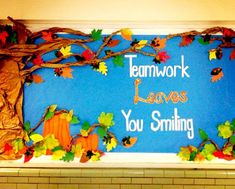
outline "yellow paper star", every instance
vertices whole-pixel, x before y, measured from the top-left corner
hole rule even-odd
[[[213,59],[217,59],[216,54],[216,49],[213,49],[209,51],[209,60],[211,61]]]

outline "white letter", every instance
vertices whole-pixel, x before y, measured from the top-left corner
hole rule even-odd
[[[129,110],[127,114],[126,114],[124,110],[121,110],[122,113],[126,120],[126,131],[129,131],[130,130],[129,126],[129,122],[128,122],[130,114],[131,114],[132,110]]]
[[[161,124],[157,118],[155,116],[156,113],[159,118],[161,115],[159,111],[153,111],[152,114],[152,119],[158,123],[156,127],[154,127],[154,123],[152,121],[150,125],[151,126],[151,130],[155,132],[160,129],[161,125]]]
[[[192,119],[188,119],[187,122],[187,128],[188,130],[187,135],[189,139],[193,139],[194,137],[194,133],[193,120]]]
[[[181,59],[182,69],[182,76],[183,78],[185,74],[187,78],[188,77],[189,78],[190,77],[188,73],[186,71],[189,67],[188,66],[184,67],[184,57],[185,56],[181,55]]]
[[[139,74],[135,75],[134,71],[136,71],[136,68],[132,69],[133,68],[132,63],[132,58],[136,58],[138,56],[136,55],[126,55],[123,57],[128,58],[129,58],[129,63],[130,73],[130,77],[137,77],[138,75]]]

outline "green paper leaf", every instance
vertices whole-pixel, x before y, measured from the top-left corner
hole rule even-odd
[[[17,41],[17,36],[16,32],[15,32],[11,34],[10,37],[10,41],[11,43],[15,43],[16,45]]]
[[[200,138],[204,141],[206,141],[208,139],[208,135],[207,134],[204,130],[200,129],[199,128],[199,132]]]
[[[105,128],[101,127],[99,127],[97,131],[98,135],[102,138],[105,138],[103,137],[107,135],[107,130],[106,132]]]
[[[44,120],[46,121],[50,119],[54,116],[54,112],[48,111],[45,116],[45,119]]]
[[[27,120],[24,124],[24,130],[28,133],[29,133],[31,129],[30,126],[30,122],[28,121]]]
[[[230,137],[229,142],[234,145],[235,143],[235,136],[234,135]]]
[[[78,124],[80,122],[78,118],[78,117],[73,115],[72,118],[73,119],[69,122],[72,124]]]
[[[102,112],[98,118],[98,122],[103,126],[107,127],[108,128],[114,125],[115,124],[113,120],[114,115],[111,113],[107,113],[107,114],[104,112]]]
[[[89,122],[85,121],[82,126],[82,129],[86,131],[90,128],[90,126]]]
[[[194,153],[193,151],[190,155],[189,161],[194,161],[195,158],[197,154],[198,153],[194,151]]]
[[[231,128],[234,132],[235,130],[235,119],[233,119],[231,123]]]
[[[207,45],[211,43],[208,41],[204,41],[204,39],[203,38],[199,38],[198,41],[199,43],[203,45]]]
[[[125,67],[124,66],[124,57],[120,55],[117,55],[119,56],[115,56],[113,59],[113,62],[115,66]]]
[[[204,149],[207,153],[208,154],[212,154],[216,149],[214,145],[212,144],[205,144]]]
[[[102,38],[101,33],[102,33],[102,29],[96,29],[98,30],[94,29],[93,29],[91,33],[91,35],[92,39],[96,41],[96,40],[100,40]]]
[[[41,155],[45,155],[46,154],[46,150],[45,146],[37,145],[34,147],[34,156],[36,157],[40,157]]]
[[[221,138],[226,139],[232,136],[233,132],[231,128],[230,122],[228,121],[227,121],[224,123],[219,125],[218,128],[218,132],[219,130],[218,136],[223,137]]]
[[[61,157],[63,158],[60,159],[66,162],[69,162],[74,160],[75,154],[74,152],[68,152],[64,155],[66,156]]]
[[[53,152],[64,149],[61,147],[63,146],[57,146],[51,150]]]

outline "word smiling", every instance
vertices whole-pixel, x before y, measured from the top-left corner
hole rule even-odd
[[[177,65],[171,66],[172,65],[167,66],[163,66],[163,68],[158,67],[160,66],[154,65],[142,65],[136,66],[138,65],[133,65],[133,59],[138,57],[136,56],[138,55],[125,55],[125,58],[129,58],[129,70],[130,68],[129,76],[132,77],[176,77],[180,74],[182,78],[187,77],[185,78],[189,78],[190,76],[187,71],[189,68],[189,66],[185,66],[184,61],[184,57],[182,54],[181,59],[181,65]]]
[[[169,132],[186,132],[187,134],[188,139],[193,139],[194,137],[194,132],[193,119],[191,118],[181,118],[178,113],[178,109],[174,107],[174,113],[171,117],[166,119],[162,118],[161,117],[161,113],[157,110],[152,111],[151,118],[153,120],[150,124],[150,129],[154,132],[164,132],[162,131]],[[127,113],[123,110],[121,110],[121,112],[125,119],[126,129],[126,131],[131,132],[142,132],[144,128],[144,120],[142,119],[131,119],[131,115],[132,111],[130,108]]]

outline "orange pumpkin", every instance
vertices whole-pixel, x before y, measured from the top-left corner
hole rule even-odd
[[[55,138],[59,140],[61,147],[62,145],[65,149],[69,149],[71,140],[70,130],[70,126],[69,122],[65,119],[61,118],[60,114],[56,114],[50,119],[44,122],[43,133],[43,135],[44,137],[51,134],[54,134]]]
[[[82,147],[85,151],[90,151],[88,150],[95,151],[96,151],[98,147],[99,142],[99,138],[97,134],[89,134],[88,137],[80,137],[76,139],[76,144],[77,144],[81,143]]]

